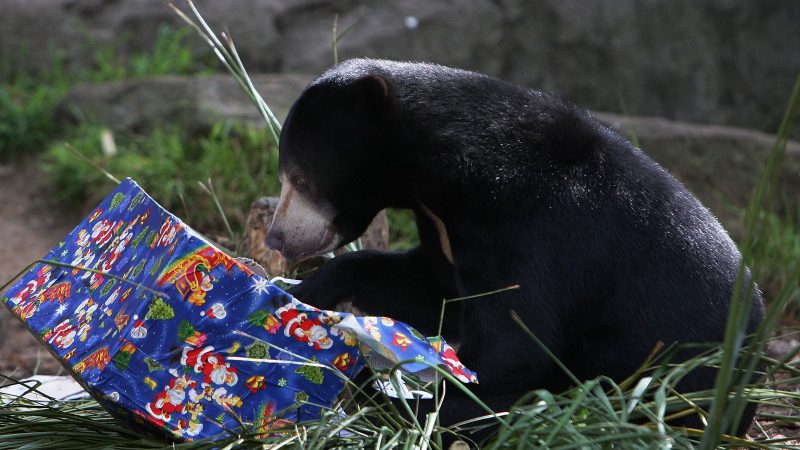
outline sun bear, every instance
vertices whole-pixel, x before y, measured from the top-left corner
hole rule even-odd
[[[279,159],[282,193],[266,242],[290,259],[326,253],[356,239],[380,210],[389,207],[414,210],[421,245],[406,252],[356,251],[333,258],[291,291],[300,300],[327,310],[347,300],[360,310],[404,321],[429,334],[436,334],[443,300],[485,293],[515,285],[520,287],[447,305],[443,336],[459,345],[458,356],[467,367],[477,372],[480,384],[469,388],[495,411],[505,410],[529,390],[542,389],[558,392],[570,387],[570,377],[512,319],[513,312],[574,375],[583,380],[605,375],[619,381],[634,373],[658,343],[721,343],[741,256],[717,220],[685,187],[617,131],[597,120],[587,111],[555,96],[480,74],[431,64],[355,59],[338,64],[310,84],[292,106],[281,133]],[[449,389],[440,415],[443,426],[486,413],[458,389]],[[715,371],[702,368],[689,374],[678,386],[684,393],[713,387]],[[754,330],[764,315],[763,303],[757,289],[752,298],[750,330]],[[696,415],[678,423],[700,427]],[[687,349],[676,357],[685,358],[692,354]],[[752,408],[742,422],[750,424]]]

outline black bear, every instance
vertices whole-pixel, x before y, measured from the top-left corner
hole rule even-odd
[[[733,242],[710,212],[679,182],[616,131],[596,120],[590,113],[559,98],[476,73],[436,65],[357,59],[340,63],[310,84],[291,108],[281,133],[279,164],[283,191],[266,242],[290,259],[325,253],[356,239],[383,207],[408,208],[415,212],[421,246],[406,252],[357,251],[332,259],[290,292],[301,300],[329,310],[341,301],[351,301],[359,310],[403,320],[428,334],[436,333],[443,299],[467,296],[519,284],[518,289],[448,305],[443,335],[459,345],[458,355],[465,365],[478,373],[480,384],[471,388],[488,406],[503,411],[529,390],[543,388],[557,392],[569,387],[570,379],[511,318],[512,310],[578,379],[589,379],[603,374],[619,381],[635,372],[658,343],[721,342],[741,256]],[[444,425],[486,413],[464,395],[450,388],[440,416]],[[712,387],[714,371],[698,370],[685,377],[679,387],[686,392]],[[757,290],[752,299],[750,329],[763,318],[763,303]],[[699,427],[696,418],[685,423]]]

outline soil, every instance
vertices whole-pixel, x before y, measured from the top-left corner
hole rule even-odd
[[[41,170],[34,163],[24,162],[13,165],[0,165],[0,286],[11,280],[29,264],[43,257],[79,222],[82,212],[64,213],[44,193]],[[0,373],[17,378],[34,374],[54,374],[64,370],[49,353],[5,307],[0,307]]]
[[[66,212],[43,193],[48,192],[42,182],[41,169],[32,163],[21,163],[14,166],[0,166],[0,286],[13,278],[30,263],[44,256],[77,224],[87,211]],[[0,374],[19,379],[34,374],[61,374],[65,371],[48,352],[5,307],[0,307]],[[762,417],[750,430],[749,437],[763,439],[799,438],[785,443],[800,446],[800,420],[768,420]],[[800,327],[795,320],[787,320],[784,325],[795,332],[784,332],[770,344],[770,356],[778,359],[796,350],[800,342]],[[761,407],[759,412],[777,415],[791,415],[796,409],[773,407]],[[792,384],[781,387],[800,392],[800,385]],[[800,355],[795,355],[792,359],[797,365]],[[777,379],[786,378],[784,374],[778,374]]]

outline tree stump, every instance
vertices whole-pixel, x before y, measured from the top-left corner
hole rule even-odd
[[[321,265],[324,260],[320,258],[312,258],[292,264],[282,257],[279,251],[269,248],[266,244],[266,236],[272,222],[273,216],[278,203],[278,197],[262,197],[253,202],[245,226],[245,234],[243,239],[242,254],[253,260],[264,268],[270,277],[279,276],[294,276],[300,271],[304,271]],[[388,249],[388,220],[385,211],[381,211],[373,220],[361,238],[363,248],[378,249]],[[339,249],[334,254],[341,254],[347,250]]]

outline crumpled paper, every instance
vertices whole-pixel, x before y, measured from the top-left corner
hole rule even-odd
[[[425,338],[410,326],[384,317],[357,317],[350,314],[320,310],[299,301],[220,250],[152,200],[134,181],[125,180],[57,246],[4,294],[2,300],[57,357],[73,376],[112,414],[135,427],[156,428],[176,438],[186,440],[226,435],[244,425],[262,434],[292,423],[316,419],[324,409],[331,407],[344,386],[346,377],[353,378],[368,360],[373,367],[389,367],[409,359],[402,369],[423,379],[434,379],[432,366],[442,367],[464,382],[477,382],[476,375],[460,363],[453,350],[441,338]]]

